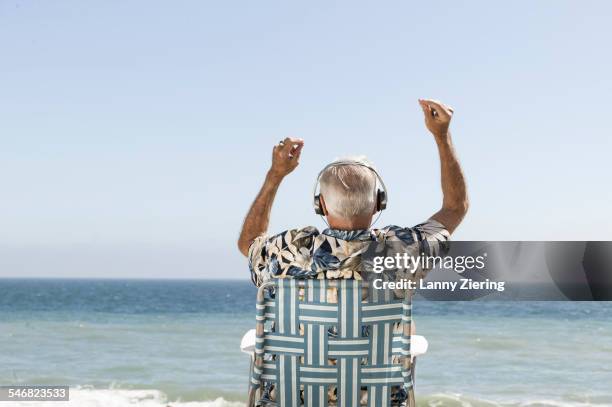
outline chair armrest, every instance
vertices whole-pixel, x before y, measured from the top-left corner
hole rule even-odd
[[[419,335],[411,335],[411,341],[410,346],[411,356],[414,357],[422,355],[426,353],[428,349],[428,343],[427,339],[423,336]]]
[[[240,350],[244,353],[251,355],[254,353],[255,349],[256,337],[256,333],[255,329],[251,329],[245,333],[241,341],[240,348]]]

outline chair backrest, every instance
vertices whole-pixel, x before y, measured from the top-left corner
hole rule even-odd
[[[362,387],[367,389],[368,406],[389,406],[392,388],[402,388],[412,396],[412,380],[410,360],[411,297],[407,295],[404,299],[396,299],[391,292],[373,289],[363,298],[364,282],[356,280],[310,280],[278,279],[265,284],[258,290],[255,360],[250,389],[250,400],[257,400],[262,386],[267,383],[276,386],[276,403],[281,406],[301,406],[301,393],[305,406],[328,406],[328,386],[337,386],[337,406],[353,407],[360,404]],[[328,301],[328,290],[331,286],[337,288],[337,303]]]

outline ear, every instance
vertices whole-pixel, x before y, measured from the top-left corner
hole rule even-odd
[[[320,199],[321,208],[324,215],[324,216],[328,216],[328,211],[326,207],[325,201],[323,195],[320,195],[319,199]]]

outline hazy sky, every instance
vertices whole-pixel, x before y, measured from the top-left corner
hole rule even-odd
[[[426,132],[416,100],[420,97],[439,98],[455,107],[454,140],[469,183],[472,210],[454,238],[478,240],[608,240],[612,239],[611,136],[612,59],[610,52],[612,1],[438,2],[376,2],[130,1],[12,1],[0,1],[0,276],[197,277],[248,278],[247,266],[235,243],[243,217],[264,177],[273,144],[288,135],[305,138],[302,165],[282,184],[272,215],[272,231],[322,222],[312,212],[310,191],[318,169],[338,155],[365,154],[375,162],[389,189],[389,208],[380,224],[412,225],[429,217],[440,207],[439,167],[434,142]]]

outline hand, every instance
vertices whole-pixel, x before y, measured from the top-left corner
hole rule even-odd
[[[426,99],[419,99],[419,103],[423,110],[425,117],[425,123],[428,130],[436,137],[447,137],[450,123],[454,110],[450,107],[438,101]]]
[[[300,156],[304,143],[302,139],[288,137],[273,147],[272,164],[270,171],[273,176],[284,177],[293,171],[298,165]]]

